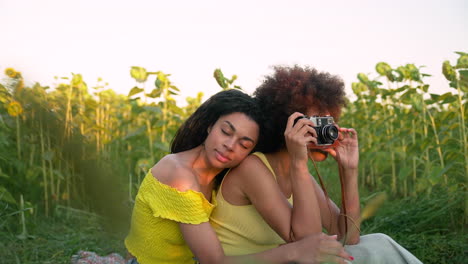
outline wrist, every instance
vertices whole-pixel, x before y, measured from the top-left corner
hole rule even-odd
[[[282,261],[282,262],[284,261],[286,263],[292,263],[296,262],[299,258],[297,257],[299,256],[298,251],[295,245],[298,242],[292,242],[294,243],[289,243],[281,246],[285,248],[285,254],[283,254],[284,258]]]
[[[350,174],[357,174],[358,170],[358,166],[341,166],[342,168],[345,172],[345,173]]]
[[[290,164],[307,164],[308,158],[307,154],[301,153],[291,153],[289,154]]]
[[[348,188],[357,186],[358,178],[358,169],[356,168],[342,168],[339,173],[345,180],[345,186]]]
[[[297,173],[301,174],[302,173],[307,173],[308,175],[308,168],[307,161],[291,160],[290,167],[290,172],[297,172],[292,174],[297,174]]]
[[[346,164],[338,163],[338,166],[342,169],[348,173],[357,173],[358,171],[359,166],[358,162],[357,164]]]

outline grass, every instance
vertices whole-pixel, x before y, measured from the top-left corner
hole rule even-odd
[[[401,245],[407,249],[425,264],[463,264],[468,263],[468,226],[463,224],[464,218],[463,212],[466,194],[461,186],[457,189],[436,186],[429,192],[421,192],[418,197],[396,198],[387,199],[378,209],[375,216],[364,221],[361,226],[362,234],[379,233],[384,233],[388,235]],[[340,186],[338,177],[332,167],[334,161],[328,159],[321,164],[320,172],[324,179],[326,187],[331,198],[339,204]],[[366,197],[371,197],[382,190],[371,190],[360,188],[362,208],[367,204]],[[312,168],[308,169],[313,172]]]
[[[372,233],[376,232],[385,233],[390,236],[401,245],[407,249],[426,264],[435,263],[441,264],[448,263],[452,264],[465,263],[468,258],[468,233],[465,225],[463,227],[463,208],[464,196],[461,192],[457,193],[448,193],[441,191],[429,195],[420,197],[388,201],[380,208],[377,215],[362,224],[363,233]]]
[[[415,255],[425,264],[465,263],[468,258],[468,232],[457,217],[462,216],[462,206],[463,196],[457,193],[448,195],[438,192],[429,196],[388,201],[382,205],[375,216],[364,222],[362,226],[363,234],[379,232],[387,234]],[[96,215],[80,211],[67,210],[63,208],[55,211],[54,217],[42,218],[27,217],[29,238],[20,240],[17,235],[22,233],[19,215],[10,216],[4,224],[0,226],[0,263],[70,263],[71,256],[81,250],[93,251],[103,256],[114,252],[124,256],[125,250],[123,243],[125,232],[110,231],[102,225],[102,218]]]
[[[0,232],[0,263],[70,263],[71,256],[81,250],[86,250],[93,251],[101,255],[107,255],[115,252],[125,257],[125,249],[123,243],[124,234],[120,233],[112,233],[105,229],[101,223],[101,218],[90,214],[85,214],[73,212],[68,214],[56,214],[54,217],[30,219],[28,227],[28,231],[31,236],[26,239],[19,239],[16,235],[21,233],[21,228],[16,219],[11,219],[9,224],[10,228],[3,228]]]

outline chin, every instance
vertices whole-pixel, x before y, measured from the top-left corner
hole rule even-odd
[[[328,153],[317,149],[310,149],[309,152],[309,158],[310,158],[315,161],[318,162],[324,161],[328,157]]]

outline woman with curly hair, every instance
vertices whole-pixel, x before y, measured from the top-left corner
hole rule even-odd
[[[376,234],[360,237],[360,209],[358,187],[358,174],[359,152],[357,131],[352,128],[341,128],[336,123],[330,122],[327,132],[315,129],[317,121],[337,121],[346,102],[343,82],[339,77],[310,68],[295,67],[275,67],[273,76],[268,76],[261,86],[257,88],[254,94],[260,105],[264,114],[269,117],[265,122],[265,136],[259,139],[258,152],[251,155],[224,177],[216,197],[218,205],[214,210],[210,220],[221,242],[226,254],[231,255],[249,254],[273,248],[284,243],[292,242],[312,234],[320,234],[323,228],[329,233],[351,246],[345,248],[351,255],[346,261],[352,260],[356,263],[422,263],[386,235]],[[307,164],[309,159],[314,163],[325,160],[329,154],[337,161],[342,187],[342,209],[337,206],[309,173]],[[316,259],[317,263],[327,262],[345,263],[343,256],[330,256]],[[324,142],[324,134],[331,140]],[[323,118],[302,118],[306,116]]]

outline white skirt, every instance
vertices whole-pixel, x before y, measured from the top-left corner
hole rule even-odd
[[[378,233],[361,236],[359,244],[355,245],[349,245],[345,246],[345,250],[352,256],[354,257],[354,261],[348,263],[357,264],[423,264],[417,258],[387,235]]]

